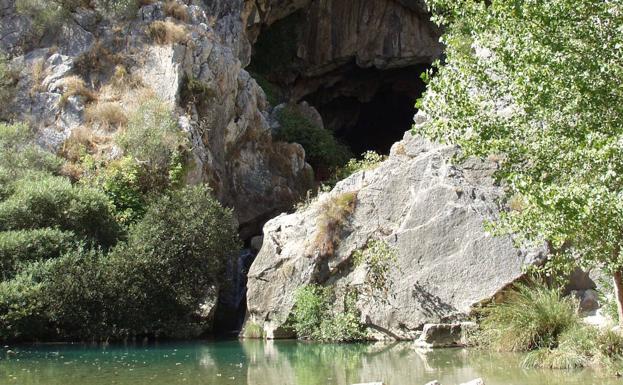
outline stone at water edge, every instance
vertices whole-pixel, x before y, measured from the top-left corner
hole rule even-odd
[[[422,333],[415,343],[418,347],[429,348],[452,347],[462,346],[466,345],[466,333],[470,330],[477,328],[476,324],[472,322],[461,322],[463,323],[440,324],[425,324]]]
[[[467,382],[459,385],[485,385],[484,381],[480,378]]]
[[[351,384],[354,385],[386,385],[382,382],[369,382],[371,383],[367,383]]]
[[[429,382],[426,384],[424,385],[442,385],[436,380]]]

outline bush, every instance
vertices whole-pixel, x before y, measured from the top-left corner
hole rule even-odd
[[[143,219],[131,229],[128,242],[117,247],[111,252],[112,282],[123,305],[122,320],[118,322],[135,334],[145,330],[168,333],[196,321],[194,314],[212,287],[218,287],[225,283],[223,279],[226,265],[233,260],[239,248],[237,231],[231,210],[225,209],[211,196],[211,192],[206,186],[184,188],[162,197],[149,208]]]
[[[370,240],[364,249],[355,251],[353,256],[355,265],[365,265],[367,269],[366,279],[365,281],[368,291],[372,293],[376,290],[387,292],[391,283],[388,276],[393,265],[396,262],[397,258],[395,249],[391,248],[386,242],[378,240]]]
[[[130,224],[141,218],[144,214],[146,210],[146,194],[142,185],[141,187],[141,176],[142,170],[139,164],[130,157],[125,157],[109,164],[101,173],[97,182],[100,187],[109,198],[114,205],[117,220],[122,224]]]
[[[347,221],[356,208],[357,192],[349,192],[331,197],[324,202],[321,206],[319,215],[317,219],[317,234],[313,246],[315,250],[311,251],[319,256],[332,256],[339,243],[341,233]]]
[[[314,123],[302,113],[296,105],[288,105],[278,112],[277,117],[281,126],[276,135],[275,138],[282,141],[299,143],[305,149],[306,155],[306,160],[313,166],[315,170],[322,169],[331,169],[342,165],[347,162],[350,157],[350,152],[347,147],[339,143],[330,131],[319,126]]]
[[[9,62],[5,55],[0,51],[0,121],[3,120],[8,119],[11,111],[11,107],[15,94],[15,86],[17,81],[18,75],[11,67]]]
[[[482,310],[483,319],[481,323],[481,330],[478,334],[479,342],[498,351],[519,351],[523,352],[538,349],[546,349],[555,348],[562,333],[576,326],[581,322],[576,312],[577,304],[572,298],[562,298],[559,291],[538,286],[534,288],[521,284],[509,293],[504,302],[488,306]]]
[[[27,174],[33,170],[49,173],[58,173],[64,161],[54,155],[42,149],[34,143],[34,134],[28,126],[20,123],[16,124],[10,124],[0,123],[0,169],[7,173],[13,181]]]
[[[32,340],[38,338],[45,338],[50,336],[50,332],[49,325],[44,312],[45,307],[44,302],[44,288],[42,283],[33,275],[31,271],[27,271],[20,274],[12,280],[0,282],[0,340]]]
[[[164,5],[164,9],[165,15],[172,17],[178,20],[183,22],[187,22],[189,18],[188,12],[186,7],[175,0],[168,0]]]
[[[0,203],[0,231],[15,230],[24,230],[46,228],[56,228],[67,231],[71,231],[80,237],[105,247],[111,246],[116,242],[120,230],[114,219],[112,207],[106,196],[102,193],[94,189],[82,186],[72,186],[67,178],[49,176],[38,179],[26,179],[16,182],[14,192],[4,201]]]
[[[183,26],[176,24],[170,21],[162,21],[158,20],[151,23],[148,27],[148,33],[157,44],[163,45],[179,43],[187,39],[188,38],[188,34],[186,30]]]
[[[129,118],[127,128],[118,134],[117,140],[127,156],[131,156],[144,167],[141,183],[146,190],[163,191],[181,180],[175,179],[170,171],[177,169],[183,164],[187,143],[187,137],[180,129],[169,107],[157,99],[150,99],[142,104]]]
[[[356,292],[346,293],[344,297],[343,311],[337,314],[332,314],[331,306],[334,302],[334,294],[330,288],[323,287],[316,285],[307,285],[298,289],[295,294],[295,305],[291,314],[291,318],[289,322],[296,332],[298,338],[340,342],[362,340],[365,336],[356,310]]]
[[[73,233],[59,230],[46,228],[47,229],[25,230],[0,232],[0,269],[3,281],[12,278],[26,263],[42,260],[57,258],[75,246],[76,240]]]
[[[88,106],[85,111],[85,120],[92,125],[95,124],[100,128],[110,131],[115,130],[126,125],[128,120],[127,116],[120,103],[116,102],[99,102],[99,103]]]
[[[35,32],[40,37],[44,32],[58,28],[68,19],[72,3],[59,0],[16,0],[15,7],[17,13],[31,18]]]
[[[382,162],[388,158],[373,151],[368,151],[362,154],[362,159],[350,159],[347,164],[342,167],[337,168],[333,177],[329,182],[332,187],[338,182],[360,171],[372,170],[378,166]]]

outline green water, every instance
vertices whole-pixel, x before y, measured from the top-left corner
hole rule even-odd
[[[292,341],[267,342],[255,341],[225,341],[221,342],[172,343],[152,345],[109,346],[61,345],[45,345],[10,347],[18,353],[7,355],[6,349],[0,349],[0,384],[39,385],[99,385],[103,384],[140,385],[210,384],[217,385],[346,385],[359,382],[383,381],[388,385],[422,385],[436,378],[444,385],[453,385],[479,377],[483,378],[487,385],[553,385],[566,384],[599,385],[622,384],[623,380],[603,378],[590,371],[564,371],[524,370],[519,368],[520,356],[453,349],[436,350],[429,353],[418,352],[410,343],[337,345],[303,343]]]

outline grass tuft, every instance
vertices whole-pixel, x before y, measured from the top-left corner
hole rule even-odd
[[[164,8],[165,15],[172,17],[180,21],[184,22],[188,22],[189,16],[186,6],[174,0],[170,0],[165,3]]]
[[[153,21],[148,27],[148,33],[157,44],[163,45],[180,43],[186,40],[188,36],[186,29],[182,26],[169,21]]]
[[[330,198],[322,204],[317,224],[317,235],[314,242],[314,254],[321,256],[330,256],[334,254],[335,250],[339,243],[341,232],[350,216],[352,215],[356,207],[357,192],[347,192]]]

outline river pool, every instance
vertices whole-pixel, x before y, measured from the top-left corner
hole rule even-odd
[[[7,348],[0,349],[0,384],[37,385],[174,385],[179,384],[204,385],[348,385],[359,382],[383,381],[388,385],[422,385],[436,378],[444,385],[453,385],[479,377],[483,378],[487,385],[560,385],[564,384],[601,385],[622,384],[623,380],[605,378],[592,371],[572,371],[526,370],[520,368],[521,356],[509,354],[491,354],[473,350],[447,349],[424,352],[414,349],[410,343],[380,344],[321,344],[290,341],[209,341],[205,342],[95,346],[81,345],[31,345],[8,348],[17,354],[7,353]]]

